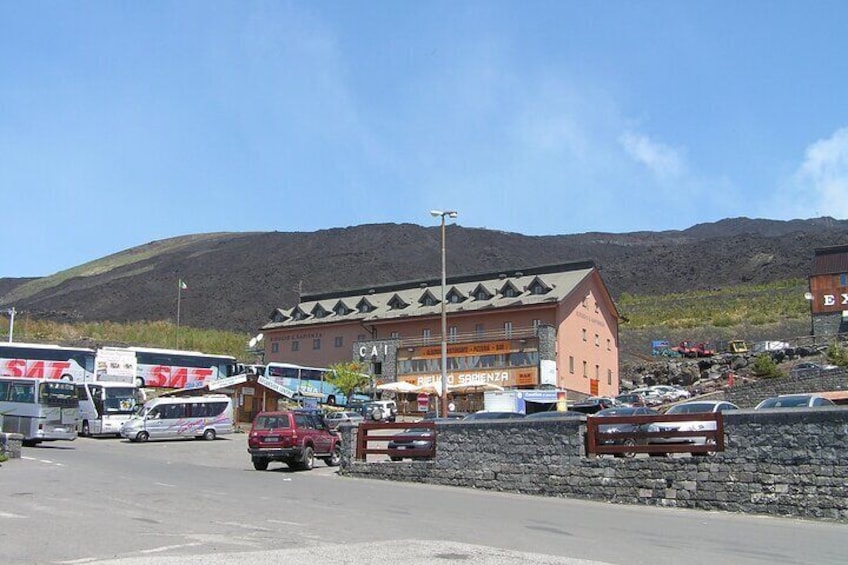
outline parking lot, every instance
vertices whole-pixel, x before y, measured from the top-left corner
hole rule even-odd
[[[841,525],[657,508],[614,506],[584,501],[482,492],[471,489],[344,478],[319,462],[313,471],[291,471],[281,464],[268,471],[253,471],[246,449],[246,434],[235,434],[213,441],[187,440],[130,443],[124,440],[87,438],[24,449],[24,459],[4,463],[0,471],[0,543],[5,563],[184,563],[255,563],[290,562],[306,554],[352,564],[414,557],[414,563],[472,562],[493,563],[529,562],[572,563],[579,558],[598,563],[633,563],[633,548],[639,548],[640,561],[654,563],[679,563],[683,555],[689,563],[842,563],[845,526]]]

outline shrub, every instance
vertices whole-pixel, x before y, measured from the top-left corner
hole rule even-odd
[[[752,369],[753,374],[759,377],[769,378],[785,376],[778,368],[776,363],[770,354],[766,353],[762,353],[755,358]]]
[[[842,367],[848,367],[848,349],[845,347],[837,343],[833,343],[827,348],[826,356],[829,363]]]

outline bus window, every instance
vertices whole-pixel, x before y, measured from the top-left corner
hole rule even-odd
[[[11,390],[10,401],[16,402],[33,403],[35,399],[34,390],[34,384],[22,383],[12,383]]]
[[[9,389],[10,388],[8,382],[0,382],[0,401],[4,401],[8,399]]]

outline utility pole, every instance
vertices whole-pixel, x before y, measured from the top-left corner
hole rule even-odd
[[[9,325],[9,329],[8,342],[11,343],[13,342],[14,320],[16,312],[15,307],[8,308],[8,313],[10,317]]]

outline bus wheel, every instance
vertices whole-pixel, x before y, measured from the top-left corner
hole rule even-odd
[[[331,406],[335,406],[336,404],[336,397],[333,395],[329,395],[327,399],[327,404]]]
[[[84,437],[88,437],[90,434],[90,428],[89,423],[86,419],[82,424],[81,428],[80,435]]]
[[[138,388],[144,388],[145,384],[144,378],[138,377],[135,380],[135,386]]]
[[[149,433],[145,431],[142,431],[137,434],[136,439],[137,441],[142,442],[146,442],[149,438]]]
[[[204,431],[203,435],[203,439],[206,440],[215,440],[216,436],[216,433],[214,429],[208,429]]]

